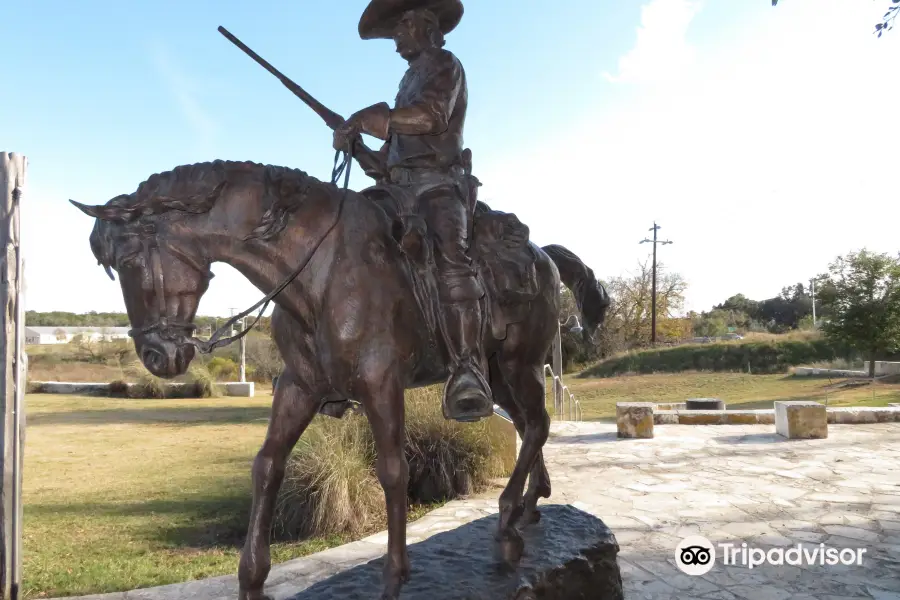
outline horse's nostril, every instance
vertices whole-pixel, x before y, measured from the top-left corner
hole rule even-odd
[[[164,371],[165,365],[165,358],[163,354],[157,350],[151,347],[147,347],[142,350],[141,359],[147,369],[152,373],[157,374]]]

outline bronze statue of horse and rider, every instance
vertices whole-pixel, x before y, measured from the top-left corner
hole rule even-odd
[[[541,452],[551,424],[544,403],[544,363],[557,330],[561,279],[573,292],[588,333],[603,323],[610,299],[590,269],[562,246],[539,247],[528,240],[528,229],[511,214],[495,211],[475,199],[478,182],[471,172],[471,153],[461,145],[467,100],[465,75],[459,60],[444,48],[444,36],[460,22],[463,10],[459,0],[372,0],[358,24],[362,38],[394,38],[398,53],[410,63],[393,108],[384,103],[363,109],[335,127],[335,147],[350,151],[377,184],[360,193],[323,182],[298,169],[243,162],[217,161],[183,166],[151,176],[134,191],[97,206],[75,205],[95,219],[89,242],[99,264],[118,273],[136,350],[148,371],[166,379],[185,373],[197,350],[206,352],[233,339],[193,338],[195,310],[211,279],[210,264],[223,261],[238,270],[274,303],[271,331],[286,366],[277,382],[267,434],[252,467],[253,503],[238,573],[241,600],[260,600],[271,565],[269,539],[275,502],[292,449],[317,412],[340,419],[352,401],[360,403],[372,429],[377,451],[376,473],[384,491],[388,518],[388,541],[382,598],[397,598],[410,572],[406,541],[408,467],[405,459],[404,390],[444,382],[444,417],[468,422],[492,414],[494,402],[510,415],[523,442],[514,469],[500,499],[497,538],[503,558],[514,563],[523,553],[523,540],[516,527],[538,520],[537,499],[550,497],[551,485]],[[373,152],[361,143],[362,132],[384,140],[382,149]]]

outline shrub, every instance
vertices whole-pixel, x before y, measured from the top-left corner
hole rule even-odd
[[[642,373],[700,371],[770,373],[785,373],[794,366],[849,357],[846,351],[820,338],[794,339],[784,340],[749,341],[740,343],[714,343],[643,350],[622,355],[602,361],[580,373],[578,377],[606,377],[626,373]]]
[[[128,385],[125,381],[121,380],[115,380],[109,383],[109,395],[112,397],[127,397],[129,389]]]
[[[170,385],[169,381],[156,377],[147,372],[140,374],[137,383],[128,390],[128,397],[138,399],[189,398],[203,398],[216,397],[220,395],[218,387],[207,369],[200,364],[190,366],[188,373],[181,380],[184,385],[176,386]]]
[[[318,416],[313,425],[302,438],[290,459],[276,509],[276,533],[293,538],[336,535],[358,536],[381,529],[385,524],[384,494],[375,471],[376,456],[373,438],[366,417],[351,411],[341,419]],[[410,472],[408,498],[412,505],[431,504],[476,492],[484,488],[491,478],[504,475],[500,453],[493,450],[500,441],[493,436],[487,423],[465,424],[445,420],[442,414],[439,389],[427,389],[407,391],[406,398],[407,441],[405,450]]]
[[[407,438],[406,454],[409,465],[410,477],[408,494],[411,502],[429,504],[471,494],[485,485],[491,477],[498,475],[502,468],[493,452],[493,442],[490,432],[483,423],[469,426],[444,419],[441,410],[441,396],[439,388],[428,388],[409,394],[406,403],[406,416]]]
[[[276,527],[279,534],[293,539],[329,535],[347,535],[358,536],[377,528],[385,519],[384,497],[375,473],[375,456],[374,443],[365,417],[351,412],[341,420],[319,417],[320,422],[302,437],[289,462],[276,510]]]
[[[237,377],[239,370],[239,365],[232,359],[220,356],[215,356],[207,363],[206,367],[213,378],[219,381],[227,381],[232,380]]]
[[[139,376],[138,382],[130,388],[128,396],[137,399],[162,399],[167,397],[166,381],[154,376],[147,371]]]

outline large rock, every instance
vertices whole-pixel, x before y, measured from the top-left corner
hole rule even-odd
[[[776,432],[783,437],[790,439],[816,439],[827,438],[828,424],[826,407],[818,402],[810,401],[775,401],[774,405]]]
[[[619,547],[613,534],[599,518],[568,505],[541,505],[541,522],[524,528],[525,554],[514,572],[505,570],[494,554],[495,546],[493,536],[497,526],[497,515],[473,521],[445,533],[440,533],[408,548],[412,570],[410,582],[405,585],[400,596],[402,600],[624,600],[622,582],[617,560]],[[381,590],[383,557],[320,581],[292,596],[289,600],[341,600],[378,598]]]
[[[616,406],[617,426],[617,434],[619,438],[634,439],[645,439],[654,437],[654,414],[655,404],[647,402],[618,402]]]

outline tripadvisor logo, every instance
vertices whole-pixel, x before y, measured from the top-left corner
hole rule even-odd
[[[709,540],[701,536],[689,536],[681,541],[676,547],[675,552],[675,556],[676,566],[683,572],[687,574],[696,576],[706,574],[711,570],[715,563],[715,548]]]
[[[718,549],[721,555],[722,563],[727,566],[744,566],[750,569],[766,564],[799,566],[804,565],[861,565],[866,548],[847,548],[839,549],[822,544],[814,545],[799,544],[788,548],[772,548],[768,550],[751,547],[747,544],[721,543],[716,546],[706,538],[701,536],[691,536],[684,539],[676,546],[675,553],[676,566],[685,574],[697,576],[708,573],[714,566]]]

